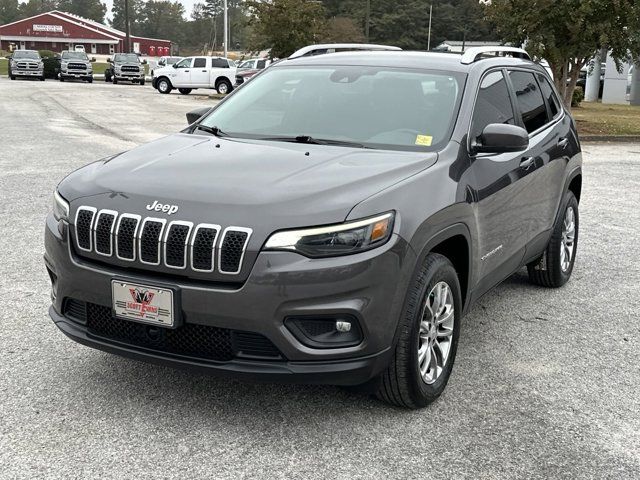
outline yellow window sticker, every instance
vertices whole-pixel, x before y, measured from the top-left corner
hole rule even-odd
[[[427,146],[431,146],[433,138],[432,136],[424,135],[417,135],[415,143],[416,145]]]

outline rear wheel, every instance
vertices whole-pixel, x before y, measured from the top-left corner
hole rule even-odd
[[[530,281],[535,284],[552,288],[557,288],[562,286],[569,280],[574,266],[577,249],[579,226],[579,219],[578,202],[573,192],[569,191],[564,196],[560,211],[553,228],[551,238],[545,251],[541,257],[527,266]]]
[[[139,84],[142,86],[146,85],[145,84],[145,80],[143,79],[144,80],[140,80]]]
[[[192,89],[188,88],[178,88],[179,92],[184,95],[187,95],[191,93]]]
[[[458,344],[460,318],[462,311],[459,281],[454,267],[445,256],[431,253],[426,258],[417,276],[413,281],[409,289],[407,303],[400,322],[400,333],[390,365],[380,378],[376,394],[380,399],[397,406],[414,409],[424,407],[437,399],[445,388],[452,370]]]
[[[158,80],[157,84],[157,88],[160,93],[164,94],[168,94],[171,92],[172,88],[171,84],[168,79],[163,77]]]
[[[230,82],[226,79],[220,79],[216,84],[216,90],[217,90],[219,94],[223,94],[223,95],[227,94],[231,92],[232,86]]]

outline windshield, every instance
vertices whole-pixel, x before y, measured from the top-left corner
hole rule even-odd
[[[246,60],[242,62],[238,65],[239,70],[240,69],[248,69],[253,68],[254,62],[256,61],[252,60]]]
[[[116,54],[114,58],[115,63],[116,62],[127,63],[138,63],[138,56],[135,54]]]
[[[84,60],[88,60],[86,53],[82,52],[62,52],[62,59],[73,59]]]
[[[205,127],[216,127],[227,136],[279,141],[293,141],[300,138],[349,142],[370,148],[405,150],[427,150],[436,148],[450,137],[465,78],[464,74],[438,71],[383,67],[355,66],[282,67],[268,69],[222,103],[201,122]]]
[[[34,51],[22,51],[18,50],[13,53],[13,58],[18,59],[30,59],[39,60],[40,56],[38,52]]]

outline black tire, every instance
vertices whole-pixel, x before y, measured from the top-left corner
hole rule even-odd
[[[188,88],[178,88],[179,92],[183,95],[187,95],[191,93],[192,91],[192,89]]]
[[[10,80],[14,80],[17,78],[15,76],[11,75],[10,76]]]
[[[165,94],[170,94],[173,88],[169,80],[165,77],[162,77],[158,79],[157,84],[157,89],[160,93]]]
[[[422,408],[433,402],[441,395],[449,379],[455,359],[459,335],[462,306],[459,280],[452,264],[447,258],[439,254],[430,253],[425,259],[409,288],[404,311],[400,319],[399,336],[391,362],[379,380],[376,394],[379,399],[396,406],[413,409]],[[427,296],[439,282],[445,282],[449,287],[452,295],[453,315],[453,331],[450,336],[449,354],[441,373],[432,384],[425,383],[419,371],[418,349],[420,334],[420,325]]]
[[[90,78],[88,79],[87,80],[88,83],[93,83],[93,78]]]
[[[218,80],[216,83],[216,89],[219,94],[226,94],[231,93],[232,89],[232,84],[228,80],[223,78],[223,79]]]
[[[534,284],[550,288],[558,288],[564,285],[568,281],[571,276],[575,261],[578,246],[579,228],[579,211],[577,199],[572,191],[567,191],[564,195],[560,210],[552,230],[552,234],[548,245],[545,251],[541,257],[535,261],[527,265],[529,280]],[[565,248],[563,242],[563,227],[565,222],[565,218],[570,208],[573,209],[574,223],[573,249],[571,253],[571,258],[567,267],[563,269],[562,264],[562,250]]]
[[[115,86],[118,82],[118,81],[116,77],[115,76],[112,78],[112,82]]]
[[[143,79],[144,80],[140,80],[139,84],[142,86],[146,85],[145,84],[145,80]]]
[[[60,76],[59,79],[60,82],[64,82],[65,80],[63,76]]]
[[[40,81],[45,81],[45,76],[41,76],[43,77],[40,77]]]

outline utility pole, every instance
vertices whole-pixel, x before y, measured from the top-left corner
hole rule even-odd
[[[129,8],[129,0],[124,0],[125,12],[125,30],[126,34],[125,45],[125,53],[129,53],[131,52],[130,43],[130,31]]]
[[[228,54],[228,7],[227,0],[224,0],[224,28],[223,32],[224,52],[224,57],[226,58]]]
[[[428,42],[427,51],[430,51],[430,43],[431,35],[432,15],[432,7],[433,5],[431,3],[430,8],[429,15],[428,34]]]
[[[366,17],[365,30],[365,34],[367,42],[369,42],[370,36],[370,24],[371,4],[371,0],[367,0],[366,3]]]

